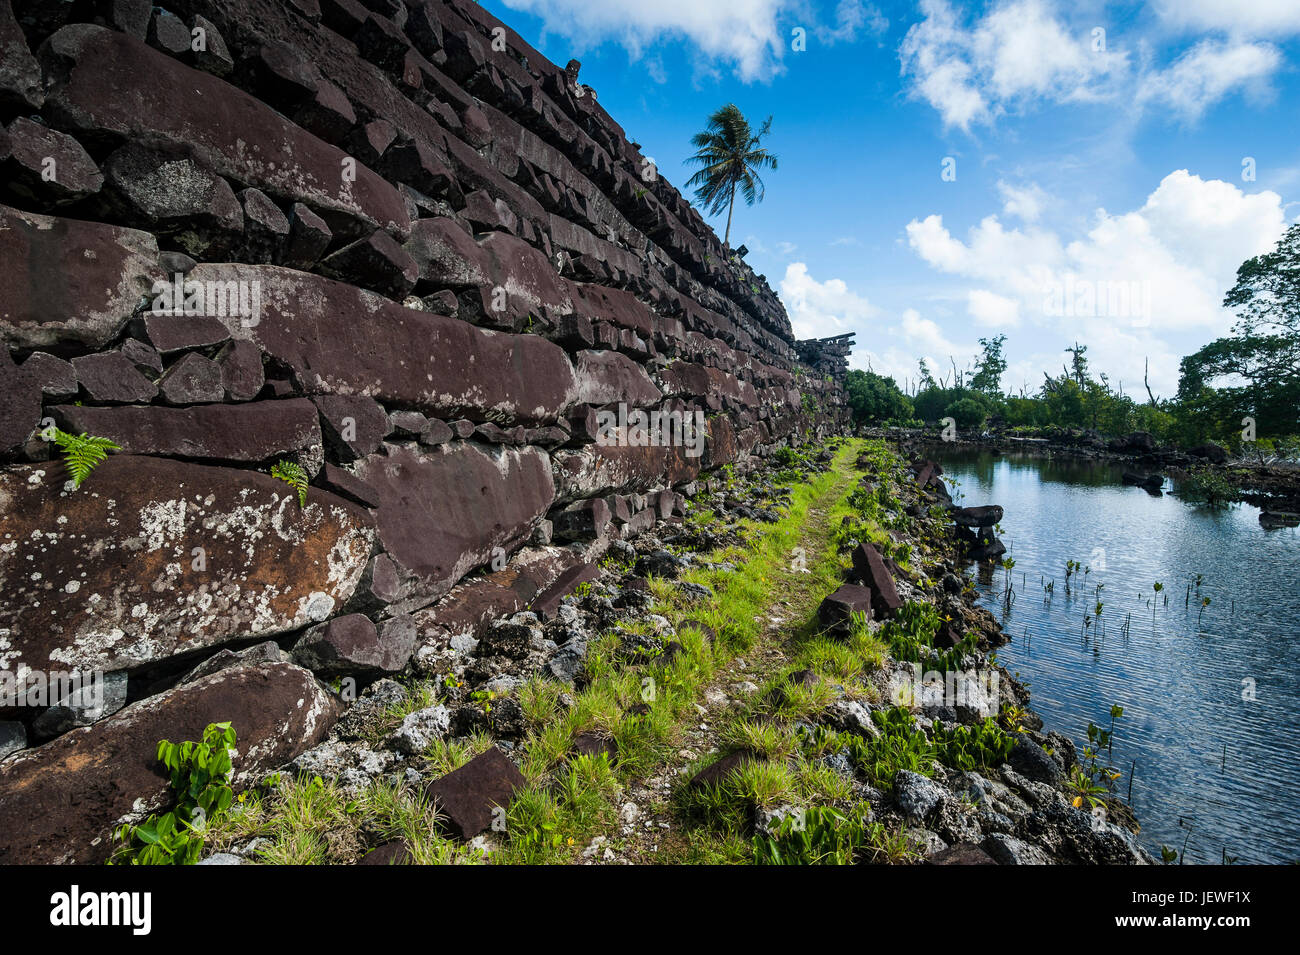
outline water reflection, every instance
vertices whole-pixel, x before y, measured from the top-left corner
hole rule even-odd
[[[1173,496],[1156,497],[1122,484],[1120,467],[1018,454],[992,455],[939,447],[928,453],[942,464],[956,500],[968,505],[995,503],[1005,508],[1001,535],[1014,561],[1015,600],[1009,611],[1003,605],[1004,570],[986,567],[976,576],[982,603],[1000,617],[1013,642],[999,652],[1000,660],[1032,685],[1033,705],[1048,725],[1081,740],[1089,720],[1106,727],[1113,702],[1125,707],[1114,742],[1113,763],[1124,771],[1120,792],[1132,785],[1132,802],[1144,827],[1141,839],[1158,856],[1160,844],[1186,849],[1186,862],[1220,862],[1225,854],[1242,862],[1288,862],[1300,859],[1300,813],[1293,794],[1300,788],[1300,737],[1294,732],[1300,712],[1300,587],[1296,587],[1300,530],[1263,530],[1251,505],[1220,512],[1187,506]],[[1067,560],[1083,565],[1067,581]]]

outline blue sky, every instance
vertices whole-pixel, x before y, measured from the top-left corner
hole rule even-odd
[[[782,296],[800,338],[857,332],[854,365],[913,380],[921,356],[938,372],[970,365],[979,338],[1005,333],[1010,367],[1003,387],[1035,390],[1075,339],[1088,345],[1093,368],[1138,395],[1146,359],[1155,393],[1169,397],[1177,386],[1177,359],[1230,329],[1233,317],[1218,305],[1243,259],[1271,248],[1287,225],[1300,219],[1300,0],[1155,0],[1147,4],[1054,0],[870,2],[866,0],[486,0],[485,6],[561,66],[574,56],[601,103],[679,189],[689,177],[690,138],[717,106],[734,101],[755,124],[774,116],[768,146],[780,159],[761,205],[737,207],[731,241],[751,248],[748,260]],[[721,235],[726,213],[712,221]]]

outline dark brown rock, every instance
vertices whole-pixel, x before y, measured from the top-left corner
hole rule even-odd
[[[216,76],[225,76],[231,72],[234,66],[234,61],[222,35],[213,23],[201,15],[195,13],[192,23],[193,30],[202,32],[192,35],[191,54],[196,66]]]
[[[827,628],[842,629],[849,627],[853,614],[864,614],[871,617],[873,601],[873,592],[866,587],[846,583],[824,599],[819,608],[818,614],[820,622]]]
[[[536,424],[553,422],[571,403],[575,380],[568,359],[557,346],[537,336],[490,334],[467,323],[404,307],[374,294],[314,275],[270,266],[200,265],[189,276],[193,280],[261,282],[261,316],[257,325],[243,328],[237,319],[225,319],[233,337],[253,340],[266,354],[289,365],[305,394],[365,395],[447,419],[462,415],[479,420],[505,415],[514,419],[508,423]]]
[[[234,401],[247,401],[257,397],[265,382],[261,351],[249,341],[235,341],[225,345],[215,359],[220,368],[222,382],[227,399]]]
[[[585,350],[575,355],[575,373],[577,380],[577,401],[595,405],[624,402],[630,407],[642,407],[656,404],[662,397],[662,393],[652,382],[642,367],[618,352]]]
[[[283,264],[287,267],[300,270],[308,270],[317,263],[332,241],[333,235],[328,225],[303,203],[295,202],[292,206],[289,218],[289,234],[284,245]]]
[[[333,451],[345,460],[354,460],[373,453],[380,448],[391,427],[388,415],[374,400],[366,397],[338,395],[319,395],[311,399],[320,413],[324,434]]]
[[[78,381],[89,397],[96,401],[108,403],[131,403],[151,400],[158,392],[157,387],[140,373],[131,359],[121,352],[116,351],[73,358],[72,362]]]
[[[290,221],[275,203],[260,190],[248,187],[237,195],[244,211],[245,234],[242,255],[244,260],[256,263],[267,263],[279,261],[284,246],[290,234]]]
[[[582,562],[564,571],[548,586],[534,597],[528,608],[544,621],[553,620],[562,600],[577,589],[581,584],[597,580],[600,576],[600,570],[595,564]]]
[[[16,754],[0,763],[0,818],[23,820],[23,824],[0,827],[0,864],[102,863],[112,851],[111,831],[122,822],[137,822],[170,804],[168,773],[156,758],[159,740],[198,740],[209,723],[230,721],[238,733],[234,770],[237,789],[243,788],[321,741],[337,717],[336,704],[305,670],[285,663],[228,669],[163,694],[140,701],[91,726],[72,731],[38,748]]]
[[[226,393],[220,365],[196,352],[191,352],[184,355],[167,369],[159,383],[158,388],[164,400],[175,405],[222,401]]]
[[[122,447],[122,453],[196,458],[217,461],[267,462],[321,445],[321,436],[316,408],[304,398],[275,401],[262,401],[238,405],[202,404],[181,408],[169,408],[156,406],[102,407],[61,405],[51,409],[56,421],[66,432],[93,434],[109,438]]]
[[[871,590],[874,619],[881,620],[895,613],[902,605],[902,601],[898,593],[893,576],[875,545],[870,542],[866,542],[859,545],[852,554],[854,580]]]
[[[411,609],[445,593],[469,570],[490,560],[496,547],[508,549],[525,539],[532,525],[549,507],[554,493],[546,455],[534,449],[482,448],[471,444],[455,443],[422,452],[410,446],[385,446],[385,453],[370,455],[355,464],[355,473],[378,492],[381,501],[376,513],[380,540],[402,575],[400,609]]]
[[[301,130],[270,107],[212,75],[191,68],[122,33],[84,24],[64,27],[47,40],[40,53],[56,79],[47,93],[47,109],[69,128],[185,149],[211,171],[259,188],[279,200],[303,202],[328,218],[337,217],[340,225],[349,225],[355,236],[378,227],[391,228],[404,237],[411,227],[398,191],[363,165],[356,164],[354,180],[341,175],[347,157],[342,151]],[[204,109],[191,108],[202,101]]]
[[[959,508],[952,509],[951,516],[954,522],[961,526],[975,528],[987,528],[997,524],[1003,519],[1003,508],[998,505],[987,505],[983,506]]]
[[[0,206],[0,325],[0,336],[11,347],[46,347],[69,341],[97,349],[116,337],[142,298],[164,276],[158,264],[158,242],[148,233],[88,222],[38,215]]]
[[[144,314],[142,321],[145,336],[156,351],[163,354],[194,348],[199,348],[222,343],[228,340],[229,332],[219,319],[208,315],[169,315],[150,311]]]
[[[40,67],[29,49],[26,39],[13,15],[10,0],[0,0],[0,106],[6,109],[39,109],[44,99],[42,88]]]
[[[105,179],[78,140],[21,116],[8,127],[13,174],[9,185],[26,196],[48,201],[58,205],[77,201],[99,192]]]
[[[303,510],[295,493],[283,482],[254,471],[217,468],[164,459],[115,454],[103,461],[77,491],[66,491],[62,464],[16,466],[0,472],[0,531],[17,545],[0,554],[0,586],[9,598],[0,608],[0,626],[9,630],[9,665],[48,669],[51,664],[107,670],[129,668],[225,641],[281,633],[324,619],[349,600],[369,558],[373,535],[370,519],[364,510],[313,487]]]
[[[42,393],[46,397],[56,399],[76,397],[78,386],[74,369],[70,363],[47,353],[37,352],[29,356],[22,366],[23,371]]]
[[[0,348],[0,454],[11,451],[26,443],[41,422],[42,384],[36,373],[37,369],[27,372],[26,362],[22,368],[16,367],[6,348]]]
[[[414,259],[386,232],[376,231],[369,236],[344,247],[323,260],[318,267],[323,274],[400,299],[415,285],[420,273]]]
[[[973,843],[957,843],[930,856],[925,860],[927,865],[997,865],[996,861],[978,845]]]
[[[393,625],[392,620],[380,629],[368,618],[359,614],[349,614],[309,629],[295,645],[292,652],[295,662],[324,677],[357,676],[369,677],[400,671],[407,663],[415,646],[415,629],[408,617],[403,618],[405,625]]]
[[[225,255],[242,240],[244,225],[243,211],[233,191],[226,181],[186,156],[148,149],[131,143],[114,152],[105,162],[104,173],[107,185],[132,223],[170,237],[186,251],[199,258]]]
[[[469,840],[492,827],[495,820],[499,820],[498,829],[505,825],[505,812],[516,790],[526,785],[526,779],[503,752],[494,746],[461,767],[435,780],[426,787],[426,793],[434,804],[440,817],[438,824],[458,840]]]
[[[757,762],[758,758],[752,753],[742,751],[728,754],[698,772],[689,782],[690,788],[699,788],[711,785],[718,785],[726,781],[734,772],[747,764]]]

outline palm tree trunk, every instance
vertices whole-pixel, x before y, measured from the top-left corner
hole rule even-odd
[[[729,248],[729,232],[732,219],[732,214],[734,207],[735,183],[733,182],[731,186],[729,204],[728,217],[727,224],[724,236],[724,247]]]

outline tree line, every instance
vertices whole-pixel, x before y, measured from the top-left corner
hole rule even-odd
[[[905,394],[893,378],[860,369],[848,372],[847,391],[855,422],[868,425],[920,425],[951,417],[961,430],[995,427],[1026,430],[1091,429],[1112,436],[1147,430],[1158,440],[1190,447],[1212,441],[1238,452],[1246,442],[1259,450],[1293,451],[1300,435],[1300,223],[1289,228],[1272,251],[1249,259],[1239,267],[1236,283],[1223,302],[1238,316],[1230,332],[1182,359],[1176,396],[1162,400],[1150,392],[1136,399],[1113,386],[1105,373],[1095,373],[1089,364],[1086,344],[1072,343],[1059,375],[1044,374],[1044,380],[1035,393],[1005,394],[1001,383],[1007,364],[1004,357],[1005,334],[982,339],[971,369],[953,370],[938,380],[922,358],[915,395]]]

